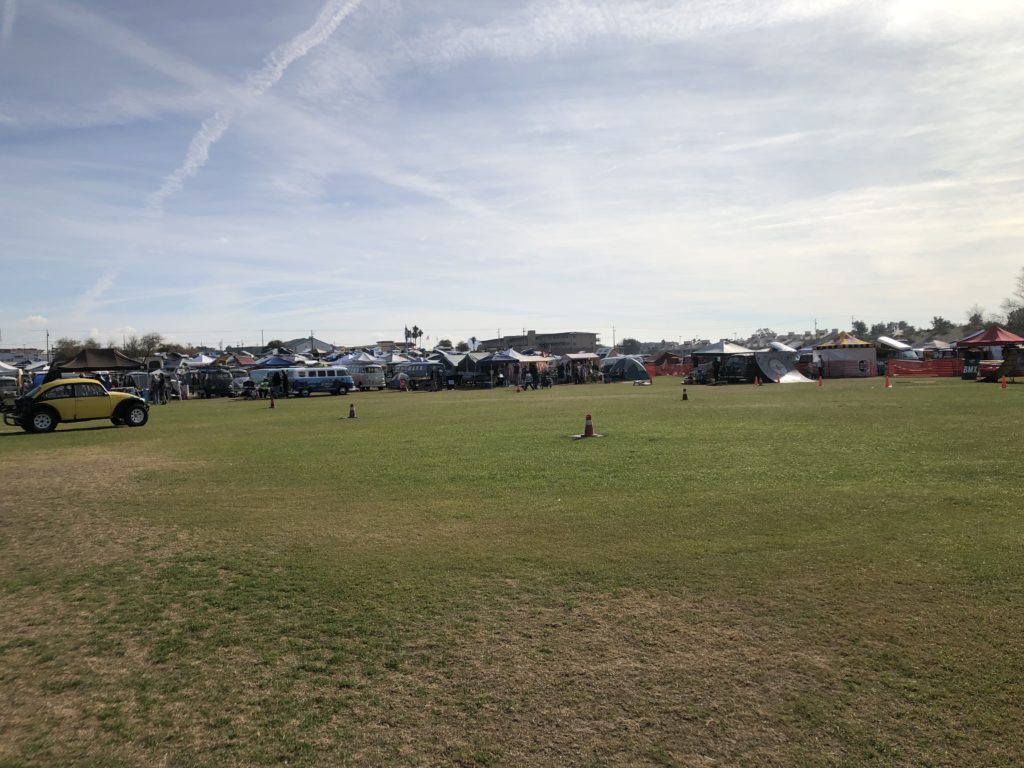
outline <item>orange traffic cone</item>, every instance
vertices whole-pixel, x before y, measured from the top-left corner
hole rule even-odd
[[[889,374],[886,374],[884,387],[887,389],[891,389],[892,385],[891,380]]]
[[[349,419],[353,419],[357,418],[354,403],[351,403],[348,417]]]
[[[271,393],[269,409],[273,409],[276,407],[275,402],[275,400],[273,394],[272,395]]]
[[[1006,377],[1004,374],[1001,379],[1000,385],[1001,389],[1006,389],[1007,387],[1007,382]]]
[[[585,428],[583,434],[572,436],[576,439],[599,437],[603,437],[603,435],[595,433],[593,425],[592,416],[587,413],[585,420]]]
[[[819,374],[817,385],[820,387],[824,386],[823,385],[823,378],[821,374]]]
[[[760,377],[759,376],[755,376],[754,385],[756,387],[760,387],[761,385]]]
[[[777,384],[781,384],[781,377],[777,377],[775,383]]]

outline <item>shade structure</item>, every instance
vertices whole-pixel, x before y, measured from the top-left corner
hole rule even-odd
[[[874,346],[872,342],[863,341],[845,332],[841,332],[835,339],[825,342],[814,347],[815,350],[843,349],[856,348],[866,348]]]
[[[958,348],[1003,346],[1010,344],[1024,344],[1024,338],[1019,336],[996,324],[992,324],[988,328],[970,335],[953,344]]]
[[[723,339],[716,343],[706,346],[694,351],[692,355],[715,356],[723,356],[748,353],[754,351],[741,345],[735,344]]]
[[[116,371],[137,370],[145,367],[142,362],[129,357],[114,348],[99,348],[97,349],[83,349],[74,358],[57,366],[64,371]]]

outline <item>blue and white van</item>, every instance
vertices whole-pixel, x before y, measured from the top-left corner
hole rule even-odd
[[[308,396],[315,392],[327,392],[334,395],[347,394],[357,388],[353,378],[345,367],[332,367],[330,368],[285,368],[280,370],[288,377],[290,395],[299,396]]]

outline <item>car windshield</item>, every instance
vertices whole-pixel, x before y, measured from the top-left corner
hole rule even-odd
[[[42,385],[39,385],[27,392],[24,396],[27,398],[34,398],[38,393]]]

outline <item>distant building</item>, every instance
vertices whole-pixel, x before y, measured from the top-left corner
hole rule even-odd
[[[521,349],[530,348],[553,355],[559,355],[580,352],[596,352],[598,341],[598,334],[590,332],[570,331],[555,333],[538,333],[534,330],[530,330],[524,335],[508,335],[497,338],[477,341],[477,349],[483,351],[492,351],[510,348]]]

